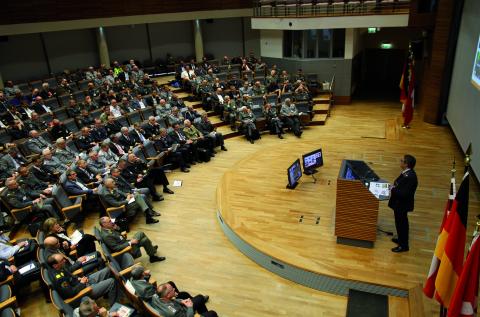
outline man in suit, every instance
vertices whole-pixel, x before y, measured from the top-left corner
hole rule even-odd
[[[110,146],[109,142],[105,141],[101,143],[99,152],[98,153],[99,157],[105,159],[106,163],[111,166],[117,163],[117,162],[119,158],[110,148]]]
[[[214,146],[220,146],[222,151],[227,151],[226,147],[224,145],[224,139],[222,133],[216,131],[216,129],[211,122],[208,117],[207,113],[203,113],[205,114],[202,114],[200,123],[196,125],[199,131],[207,138],[211,139]]]
[[[134,123],[133,126],[133,128],[130,133],[131,136],[134,140],[135,144],[143,145],[143,144],[147,139],[145,135],[145,131],[141,128],[139,123]]]
[[[136,232],[133,237],[133,239],[128,240],[123,237],[118,230],[119,230],[119,227],[113,223],[109,217],[101,217],[99,223],[101,228],[100,232],[100,236],[107,246],[112,252],[116,252],[120,251],[128,246],[132,246],[132,255],[137,258],[141,256],[141,252],[140,247],[143,247],[147,254],[149,255],[151,264],[152,263],[166,260],[165,257],[159,256],[156,255],[158,246],[154,246],[149,238],[142,232]]]
[[[144,213],[146,217],[146,223],[149,224],[157,223],[159,221],[153,217],[159,214],[153,210],[151,204],[147,203],[144,197],[140,193],[134,192],[135,193],[124,192],[118,189],[115,182],[112,178],[106,178],[104,182],[105,188],[104,192],[102,193],[103,199],[109,206],[118,207],[124,205],[126,210],[126,218],[133,218],[138,211],[140,211]]]
[[[95,142],[100,142],[108,138],[109,135],[107,130],[100,119],[99,120],[98,118],[94,120],[94,126],[92,130],[91,131],[92,138],[93,138]]]
[[[141,127],[143,128],[145,137],[150,138],[154,136],[156,136],[160,134],[160,130],[161,126],[157,123],[154,116],[150,116],[148,119],[148,122]]]
[[[43,164],[44,163],[43,158],[40,156],[33,159],[32,162],[33,163],[30,169],[30,172],[36,177],[42,181],[46,182],[51,184],[56,182],[58,178],[58,174],[53,174],[48,171]]]
[[[38,97],[35,97],[34,101],[31,106],[31,107],[36,113],[41,114],[39,115],[49,112],[47,113],[52,113],[52,111],[49,107],[44,104],[43,99],[41,96],[36,96]]]
[[[41,136],[39,134],[37,130],[31,130],[29,133],[30,138],[28,140],[25,145],[32,153],[37,154],[41,154],[43,149],[45,149],[51,147],[52,145]]]
[[[77,174],[77,178],[84,184],[99,183],[102,181],[102,177],[100,174],[96,174],[90,169],[85,160],[81,159],[79,159],[76,164],[74,170]]]
[[[159,148],[160,152],[164,152],[166,156],[166,160],[170,162],[175,163],[180,167],[181,171],[185,173],[189,172],[188,168],[191,166],[185,162],[190,162],[194,164],[193,157],[189,152],[187,147],[179,145],[174,152],[174,147],[175,142],[172,137],[167,134],[167,130],[164,128],[160,128],[160,137],[155,141],[155,145]]]
[[[77,178],[77,174],[75,170],[69,170],[66,173],[66,175],[67,179],[63,185],[64,188],[68,195],[87,195],[87,199],[92,198],[92,195],[97,193],[98,189],[97,188],[91,189],[89,188]]]
[[[108,135],[116,134],[116,133],[120,132],[122,127],[120,123],[117,121],[116,121],[114,116],[110,115],[109,117],[108,115],[108,120],[106,124],[105,125]]]
[[[391,250],[394,252],[405,252],[409,250],[409,230],[408,213],[414,210],[414,196],[418,183],[417,176],[414,170],[416,159],[412,155],[406,154],[400,162],[400,166],[403,171],[395,181],[391,189],[391,195],[388,205],[394,212],[396,229],[398,237],[397,239],[394,238],[391,240],[399,245]]]
[[[81,135],[76,141],[77,147],[82,151],[87,151],[96,145],[97,145],[97,143],[90,131],[91,131],[89,127],[83,127],[81,130]]]
[[[11,178],[6,180],[5,184],[7,188],[7,191],[5,195],[7,202],[12,208],[16,208],[21,209],[32,205],[32,211],[36,211],[45,212],[50,216],[58,219],[60,218],[58,214],[52,205],[53,203],[53,198],[47,198],[43,195],[37,198],[34,197],[32,193],[26,191],[20,187],[15,179]]]
[[[92,289],[90,296],[97,298],[108,295],[110,305],[113,305],[117,301],[118,295],[116,284],[114,279],[110,277],[110,272],[109,268],[105,268],[88,276],[84,276],[80,278],[75,276],[66,269],[66,260],[64,256],[58,253],[52,255],[47,258],[47,263],[51,269],[48,272],[53,282],[54,289],[58,291],[61,297],[65,299],[73,297],[86,287],[91,287]]]
[[[113,153],[119,157],[121,157],[128,152],[129,149],[123,147],[119,142],[120,133],[117,133],[110,136],[110,141],[109,145],[110,149]]]
[[[130,135],[128,127],[122,127],[121,130],[121,134],[119,138],[119,142],[123,147],[124,148],[129,149],[134,147],[135,146],[135,142],[134,138]]]
[[[20,166],[28,164],[25,158],[19,154],[18,153],[16,146],[13,146],[8,149],[8,153],[1,157],[0,162],[0,168],[8,175],[12,176],[15,171],[17,171]]]
[[[295,136],[299,138],[301,137],[302,132],[300,126],[299,114],[297,109],[295,105],[291,102],[290,98],[287,98],[282,105],[280,111],[280,113],[283,117],[285,123],[287,127],[291,128]]]
[[[103,157],[99,157],[98,152],[97,152],[93,150],[88,153],[89,157],[87,160],[87,164],[92,172],[95,174],[99,174],[102,175],[108,172],[110,166],[107,161]]]
[[[189,120],[185,120],[184,123],[184,127],[183,131],[185,136],[200,148],[205,149],[210,156],[214,157],[216,152],[214,149],[214,142],[210,139],[205,137]]]
[[[192,159],[192,163],[195,162],[201,162],[198,151],[197,144],[195,143],[191,140],[187,138],[187,137],[181,128],[179,124],[175,124],[174,126],[173,124],[173,130],[170,134],[170,136],[173,141],[173,143],[180,144],[182,149],[183,148],[187,149],[187,150],[189,154]]]

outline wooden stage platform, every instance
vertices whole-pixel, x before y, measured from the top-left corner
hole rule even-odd
[[[431,260],[434,245],[449,187],[450,164],[454,156],[461,162],[460,154],[452,144],[453,140],[446,129],[419,123],[427,133],[416,134],[399,129],[398,119],[387,119],[384,126],[374,123],[370,127],[365,126],[363,131],[357,126],[345,127],[343,133],[336,131],[335,137],[326,137],[319,130],[317,137],[301,142],[292,142],[265,147],[246,157],[224,174],[217,188],[217,206],[222,219],[235,235],[268,259],[291,266],[302,271],[313,273],[348,282],[360,282],[402,290],[406,292],[424,282]],[[405,152],[417,157],[417,172],[419,176],[419,187],[417,191],[415,212],[410,213],[410,252],[398,254],[389,250],[396,245],[390,241],[391,237],[379,231],[374,248],[370,249],[337,244],[334,229],[336,180],[342,159],[357,159],[366,161],[381,178],[392,182],[400,172],[400,159]],[[316,176],[318,180],[315,184],[311,177],[304,175],[295,190],[286,189],[286,170],[291,163],[302,155],[318,148],[323,148],[324,165]],[[378,226],[380,230],[395,231],[393,214],[384,200],[380,205]],[[478,196],[472,192],[471,207],[470,224],[474,223],[473,218],[478,211]],[[407,143],[404,137],[405,132],[409,134]],[[458,171],[462,171],[463,167],[457,166]],[[459,185],[461,175],[457,175]]]

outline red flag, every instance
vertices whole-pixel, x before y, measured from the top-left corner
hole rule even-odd
[[[435,282],[435,288],[436,290],[435,297],[444,307],[448,308],[458,279],[461,273],[464,259],[464,252],[466,237],[466,228],[468,213],[469,187],[469,173],[467,168],[458,192],[453,202],[450,215],[449,215],[445,224],[445,230],[448,231],[448,237],[445,244],[445,248]]]
[[[446,225],[448,218],[451,213],[451,209],[453,201],[455,197],[455,179],[453,176],[451,179],[449,196],[444,213],[444,216],[440,227],[439,234],[437,241],[428,275],[423,291],[426,296],[430,298],[434,297],[435,289],[435,282],[440,264],[444,253],[445,248],[445,244],[448,238],[448,232],[446,229]]]
[[[479,282],[480,250],[480,242],[478,242],[479,233],[476,233],[473,239],[472,244],[460,277],[456,286],[448,311],[448,317],[473,317],[477,310]]]

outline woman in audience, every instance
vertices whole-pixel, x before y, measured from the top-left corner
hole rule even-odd
[[[66,229],[60,225],[57,219],[52,217],[46,219],[43,225],[43,230],[46,236],[52,236],[58,239],[63,248],[67,254],[71,251],[77,249],[77,256],[82,256],[96,251],[95,242],[95,237],[91,235],[82,232],[82,238],[77,244],[73,244],[71,238],[67,236]]]

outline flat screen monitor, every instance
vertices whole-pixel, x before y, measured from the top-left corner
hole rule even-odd
[[[314,170],[319,167],[323,166],[323,158],[322,149],[319,149],[306,154],[305,153],[302,157],[303,161],[303,168],[305,173],[307,173]]]
[[[301,165],[300,164],[300,160],[298,159],[288,168],[287,172],[288,178],[288,188],[295,188],[298,182],[302,175]]]
[[[344,178],[348,180],[356,180],[357,178],[353,171],[351,167],[347,166],[345,170],[345,174]]]

